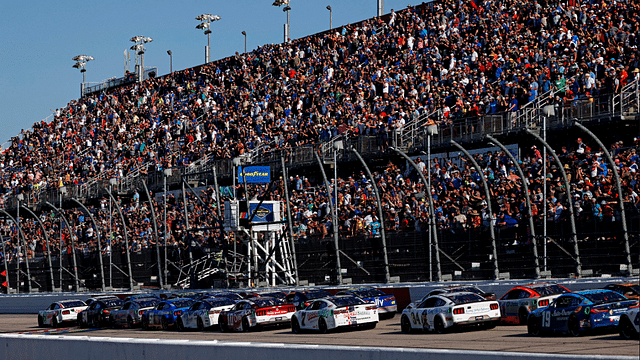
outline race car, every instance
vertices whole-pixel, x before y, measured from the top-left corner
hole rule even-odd
[[[366,302],[360,298],[350,295],[340,295],[315,300],[305,309],[296,311],[291,320],[291,324],[292,332],[297,333],[303,330],[316,330],[323,334],[333,329],[340,327],[354,327],[359,326],[371,329],[375,328],[379,320],[377,306],[373,303]]]
[[[121,308],[111,311],[110,318],[110,323],[112,327],[122,327],[126,325],[129,328],[133,328],[141,323],[142,316],[145,312],[154,308],[161,300],[157,297],[137,297],[124,303]]]
[[[567,333],[573,336],[580,336],[583,332],[595,329],[613,329],[617,328],[621,315],[631,307],[638,306],[638,301],[626,299],[623,295],[613,291],[604,289],[586,290],[564,294],[554,300],[549,306],[532,311],[528,319],[528,334],[535,336],[545,333]]]
[[[93,328],[105,326],[110,323],[110,312],[121,307],[126,302],[116,297],[114,298],[106,298],[94,301],[82,312],[78,313],[77,317],[78,325],[81,327],[93,327]]]
[[[114,299],[118,298],[117,296],[113,295],[96,295],[98,296],[93,296],[86,300],[85,301],[86,305],[89,306],[95,301],[106,299]]]
[[[617,283],[613,284],[609,284],[604,287],[604,289],[615,291],[625,296],[626,298],[640,300],[640,284],[636,283]]]
[[[213,297],[228,298],[232,300],[240,300],[244,299],[244,297],[237,293],[233,292],[215,292],[217,293],[212,293],[205,297]]]
[[[160,327],[164,330],[167,330],[175,325],[178,316],[191,307],[195,301],[195,300],[188,298],[177,298],[175,299],[169,299],[158,303],[154,308],[143,313],[142,318],[142,328],[146,330]]]
[[[195,302],[190,308],[179,315],[176,321],[176,326],[179,331],[183,331],[188,328],[194,328],[201,330],[217,325],[221,311],[231,309],[235,304],[237,302],[228,298],[221,297],[219,298],[214,297],[210,298],[206,298]]]
[[[296,291],[290,292],[286,297],[286,302],[295,306],[297,311],[298,310],[304,309],[311,304],[313,300],[326,297],[331,296],[331,294],[325,290],[315,289],[316,290]]]
[[[389,295],[375,288],[368,287],[364,288],[359,288],[340,291],[335,295],[353,295],[367,302],[375,303],[378,310],[378,314],[380,318],[393,318],[397,311],[396,299],[394,295]]]
[[[487,300],[483,297],[477,294],[469,292],[457,292],[437,295],[432,295],[413,308],[406,308],[403,312],[401,318],[401,331],[408,334],[414,330],[432,330],[440,334],[444,333],[453,328],[468,326],[482,326],[486,328],[494,328],[499,321],[500,317],[500,311],[498,302],[494,300]]]
[[[57,327],[64,323],[77,321],[78,313],[84,311],[87,307],[86,303],[81,300],[62,300],[51,304],[51,305],[44,310],[39,311],[38,316],[38,326],[41,327],[49,325],[55,327]]]
[[[501,323],[526,325],[528,317],[530,312],[540,307],[546,307],[555,299],[561,295],[570,292],[567,288],[557,284],[545,283],[538,283],[521,286],[517,286],[510,290],[498,300],[501,311]]]
[[[453,286],[450,286],[438,288],[435,289],[426,294],[423,298],[418,301],[413,302],[408,305],[407,308],[411,308],[416,306],[421,303],[430,296],[448,293],[461,292],[469,292],[474,293],[488,300],[497,300],[497,296],[493,293],[489,293],[485,292],[476,286],[470,285],[457,285]]]
[[[137,294],[128,296],[123,300],[127,301],[131,301],[136,300],[143,298],[155,298],[159,300],[160,300],[160,297],[156,294],[146,293],[142,293],[144,294]]]
[[[219,323],[221,331],[248,331],[252,328],[260,326],[275,325],[288,325],[295,310],[295,306],[291,304],[286,304],[279,299],[267,297],[261,297],[241,300],[230,309],[221,312],[219,316]]]
[[[640,329],[640,306],[636,305],[629,308],[627,312],[621,315],[618,327],[619,331],[621,337],[628,340],[635,339],[639,339]]]

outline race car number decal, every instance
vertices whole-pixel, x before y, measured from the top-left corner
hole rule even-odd
[[[550,321],[551,323],[551,313],[549,312],[544,312],[543,315],[542,327],[549,327],[551,326]]]

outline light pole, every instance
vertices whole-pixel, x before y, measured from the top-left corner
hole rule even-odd
[[[85,67],[87,62],[95,59],[94,58],[94,57],[86,55],[82,54],[84,55],[77,55],[71,59],[77,62],[71,67],[75,68],[80,69],[81,72],[83,76],[83,80],[81,84],[81,92],[80,97],[83,97],[85,92],[86,82],[86,74],[85,76],[86,71]]]
[[[246,31],[242,31],[242,35],[244,35],[244,52],[246,55],[247,51],[247,36]]]
[[[174,73],[173,72],[172,67],[172,52],[171,50],[167,50],[167,53],[170,57],[170,74]]]
[[[330,5],[329,4],[326,8],[328,11],[329,9],[330,15],[330,31],[332,28],[332,9]]]
[[[144,53],[147,49],[143,45],[153,41],[153,39],[149,37],[141,36],[135,36],[130,39],[130,41],[135,43],[130,49],[136,52],[136,73],[138,77],[138,82],[142,82],[144,79]]]
[[[287,13],[287,23],[285,24],[284,33],[284,42],[286,43],[290,37],[290,21],[289,10],[290,12],[291,8],[289,5],[289,0],[275,0],[272,5],[280,7],[280,6],[285,5],[283,9],[283,11]]]
[[[196,17],[195,19],[203,22],[196,26],[196,30],[197,29],[205,30],[204,33],[208,38],[208,43],[205,49],[205,63],[210,63],[210,36],[211,32],[210,28],[211,22],[220,20],[221,18],[219,15],[203,14]]]

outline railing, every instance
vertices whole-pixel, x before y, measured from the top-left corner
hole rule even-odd
[[[137,80],[135,74],[131,73],[130,76],[125,77],[108,79],[101,82],[96,85],[85,87],[83,90],[82,96],[89,94],[108,90],[116,87],[133,83]],[[156,67],[145,68],[144,75],[144,79],[148,79],[151,72],[158,74],[158,68]]]

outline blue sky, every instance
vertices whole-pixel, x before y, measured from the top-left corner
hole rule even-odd
[[[158,67],[160,76],[169,72],[169,57],[166,50],[172,50],[174,71],[204,64],[204,48],[208,39],[202,30],[194,29],[199,23],[194,17],[203,13],[218,14],[222,19],[212,25],[212,61],[244,50],[243,30],[247,32],[247,47],[249,51],[261,45],[282,42],[286,14],[279,8],[272,6],[273,0],[242,0],[209,2],[189,0],[177,1],[127,1],[117,0],[97,2],[91,1],[48,1],[36,0],[26,2],[8,1],[3,3],[0,18],[0,66],[0,144],[52,114],[52,110],[63,107],[71,100],[79,97],[82,75],[78,69],[72,68],[72,57],[81,54],[91,55],[96,59],[87,63],[86,82],[97,82],[113,77],[121,77],[124,72],[123,52],[132,45],[130,38],[137,35],[152,37],[154,41],[146,45],[145,65]],[[331,5],[333,12],[333,26],[335,27],[374,17],[377,11],[377,0],[312,0],[291,0],[291,38],[298,38],[326,30],[329,26],[329,12],[325,6]],[[385,0],[384,6],[385,13],[417,4],[422,1]]]

